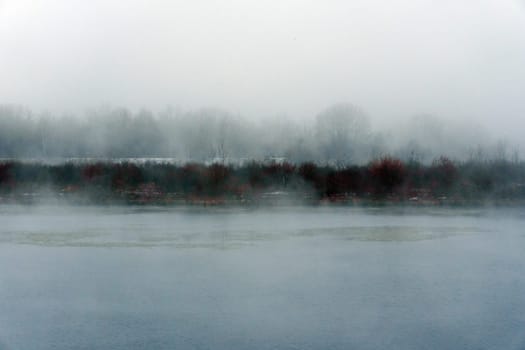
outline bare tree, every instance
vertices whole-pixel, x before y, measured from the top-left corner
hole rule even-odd
[[[315,127],[317,140],[322,154],[326,160],[334,160],[337,162],[349,162],[354,161],[359,149],[370,136],[370,125],[367,115],[359,108],[350,104],[337,104],[320,113],[317,117]]]

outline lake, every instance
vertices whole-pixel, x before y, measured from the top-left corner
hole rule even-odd
[[[525,211],[521,208],[420,208],[284,207],[249,209],[210,208],[18,206],[0,206],[0,349],[347,349],[525,349]]]

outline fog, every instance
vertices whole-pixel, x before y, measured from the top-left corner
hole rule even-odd
[[[217,109],[184,110],[168,108],[156,113],[146,109],[132,111],[126,108],[101,107],[88,110],[81,114],[67,114],[35,113],[24,107],[0,104],[0,158],[9,158],[46,161],[67,158],[169,158],[177,162],[214,162],[238,164],[246,161],[311,162],[334,165],[362,164],[387,156],[428,164],[443,155],[455,161],[477,160],[506,160],[519,161],[521,157],[519,144],[506,138],[499,138],[487,131],[480,124],[445,119],[430,115],[415,115],[393,126],[373,124],[369,115],[360,107],[350,104],[337,104],[328,107],[318,113],[314,120],[297,120],[282,118],[270,118],[259,120]]]
[[[286,208],[259,210],[179,208],[96,207],[92,208],[0,206],[0,343],[3,349],[86,349],[91,348],[136,349],[151,347],[162,349],[272,349],[276,348],[329,349],[523,349],[525,342],[523,331],[525,299],[523,213],[522,209],[372,208]]]
[[[0,0],[0,349],[141,349],[207,348],[224,349],[525,349],[525,280],[524,230],[525,166],[523,132],[525,125],[525,0],[191,0]]]
[[[53,115],[68,113],[79,115],[87,109],[102,105],[123,106],[133,111],[148,108],[158,113],[169,106],[186,111],[215,108],[255,121],[275,119],[313,122],[318,113],[336,103],[347,102],[361,107],[369,114],[373,126],[397,125],[414,115],[427,114],[462,124],[482,124],[497,138],[509,139],[511,143],[520,139],[525,108],[522,92],[525,88],[525,6],[518,0],[444,1],[427,0],[277,1],[230,0],[218,2],[206,0],[191,1],[45,0],[2,0],[0,4],[0,103],[26,106],[37,113],[46,111]]]

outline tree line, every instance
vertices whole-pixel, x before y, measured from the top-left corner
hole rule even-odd
[[[446,154],[455,160],[519,160],[518,148],[503,140],[492,140],[475,126],[443,121],[433,116],[425,115],[416,116],[403,124],[391,129],[374,129],[368,115],[362,109],[350,104],[338,104],[318,113],[314,118],[303,121],[295,121],[285,118],[253,120],[217,109],[204,109],[192,111],[182,111],[171,107],[156,113],[146,110],[133,112],[123,108],[104,107],[87,111],[81,115],[54,115],[47,113],[36,114],[20,106],[0,105],[0,158],[30,159],[75,158],[169,157],[185,162],[207,162],[219,159],[226,163],[241,160],[262,160],[273,157],[281,157],[292,163],[312,162],[319,164],[342,166],[350,164],[365,164],[371,160],[388,155],[407,161],[416,161],[428,164],[441,154]]]

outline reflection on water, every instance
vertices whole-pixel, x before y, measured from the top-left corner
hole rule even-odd
[[[30,207],[0,206],[0,349],[251,349],[525,349],[525,293],[524,218],[521,209],[373,208],[268,208],[264,209],[113,207]]]
[[[126,234],[114,235],[110,232],[96,232],[83,230],[60,233],[52,231],[24,232],[5,232],[0,235],[0,243],[25,244],[44,246],[67,247],[163,247],[186,248],[215,248],[219,249],[232,248],[237,248],[263,241],[288,239],[296,237],[320,237],[337,239],[367,241],[413,241],[446,238],[451,236],[489,232],[489,230],[473,227],[429,227],[395,226],[358,227],[348,227],[305,229],[282,231],[251,230],[233,231],[195,232],[191,233],[162,231],[158,232],[141,229],[137,230],[129,229]]]
[[[280,240],[301,237],[318,237],[366,241],[413,241],[444,238],[457,235],[471,234],[490,231],[487,227],[473,226],[448,226],[440,224],[439,217],[482,217],[482,212],[472,210],[428,209],[410,212],[417,219],[414,226],[407,225],[404,220],[397,225],[392,225],[393,219],[406,218],[407,208],[369,208],[365,210],[334,208],[330,210],[295,208],[287,208],[284,213],[270,210],[252,211],[218,208],[208,210],[189,208],[112,207],[106,208],[89,207],[59,208],[48,207],[38,208],[5,206],[0,214],[10,222],[0,232],[0,243],[25,244],[44,246],[72,247],[145,247],[206,248],[233,248],[253,244],[259,241]],[[71,221],[81,220],[78,225]],[[31,217],[25,212],[29,208]]]

